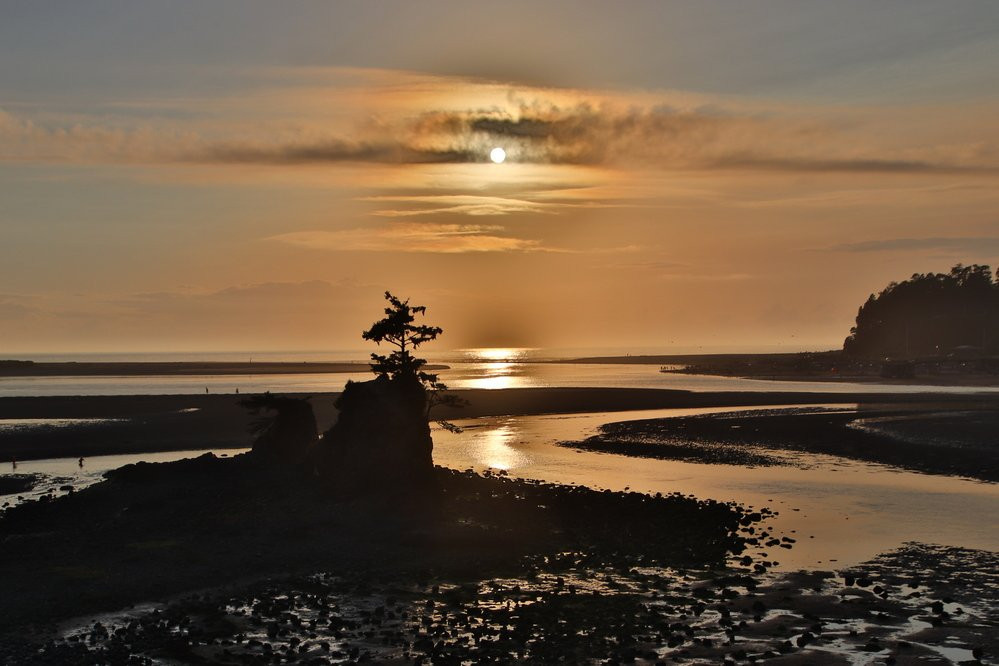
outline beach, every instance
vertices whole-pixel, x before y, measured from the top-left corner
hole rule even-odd
[[[240,405],[241,395],[203,395],[70,396],[0,397],[0,461],[101,455],[134,452],[248,447],[252,439],[249,429],[253,417]],[[433,412],[432,419],[458,419],[488,416],[643,410],[661,408],[745,406],[842,402],[898,404],[938,404],[979,409],[999,407],[999,395],[928,394],[781,392],[695,392],[674,390],[576,387],[570,388],[468,389],[451,392],[468,404],[459,408],[441,406]],[[336,418],[335,402],[339,393],[291,394],[292,397],[309,397],[321,432],[328,428]]]
[[[880,538],[886,524],[853,513],[866,503],[908,501],[910,515],[931,517],[933,509],[912,503],[924,487],[963,506],[990,506],[990,493],[968,494],[966,475],[991,481],[993,449],[982,438],[999,408],[996,394],[778,391],[692,391],[628,388],[564,387],[454,391],[467,405],[431,415],[455,421],[465,433],[435,432],[436,485],[417,497],[386,494],[346,502],[317,484],[239,453],[251,446],[250,417],[235,394],[5,397],[0,400],[0,456],[22,461],[2,477],[9,491],[25,495],[0,515],[0,564],[11,576],[0,610],[3,657],[11,664],[84,664],[96,659],[208,661],[246,665],[273,661],[436,662],[504,660],[544,663],[558,655],[601,654],[628,661],[836,663],[855,651],[911,663],[941,655],[993,654],[997,648],[987,610],[997,602],[991,550],[932,545],[935,539],[903,546],[904,525]],[[172,450],[182,459],[94,474],[88,470],[105,459],[138,460]],[[760,489],[750,493],[727,481],[701,487],[678,481],[714,468],[726,470],[718,479],[759,479]],[[335,421],[337,392],[291,395],[310,398],[320,431]],[[988,531],[968,534],[962,517],[944,540],[956,544],[991,543]],[[829,471],[846,483],[833,503],[818,479]],[[893,493],[855,485],[870,474],[900,486]],[[668,464],[681,464],[676,483],[658,480]],[[763,474],[790,466],[804,475]],[[855,543],[846,549],[834,540],[850,533]],[[979,449],[962,449],[962,434]]]

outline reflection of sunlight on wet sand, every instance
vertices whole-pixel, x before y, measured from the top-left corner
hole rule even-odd
[[[472,454],[476,462],[486,467],[501,470],[508,470],[529,464],[530,460],[512,445],[512,440],[519,430],[515,429],[509,420],[497,425],[499,426],[472,432],[472,437],[474,442]]]
[[[456,421],[465,429],[461,435],[435,431],[434,463],[456,469],[501,469],[516,477],[618,490],[626,488],[643,493],[674,492],[780,510],[774,528],[799,539],[795,549],[781,553],[779,568],[787,569],[853,565],[910,540],[992,550],[999,548],[995,529],[980,517],[995,514],[999,496],[996,486],[953,477],[929,475],[818,455],[799,455],[806,468],[782,466],[752,468],[681,461],[648,459],[581,451],[554,445],[559,441],[575,441],[593,434],[601,424],[619,421],[774,408],[755,406],[645,410],[626,412],[475,418]],[[854,409],[855,403],[823,404],[823,408]]]

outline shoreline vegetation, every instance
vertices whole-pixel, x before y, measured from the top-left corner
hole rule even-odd
[[[250,430],[252,419],[235,395],[217,394],[209,395],[167,395],[35,397],[0,397],[0,419],[93,419],[57,427],[9,428],[0,439],[0,461],[200,449],[249,448],[254,438]],[[909,406],[922,409],[977,410],[999,409],[999,395],[830,393],[766,392],[697,392],[657,389],[581,388],[531,388],[527,389],[472,389],[449,391],[466,404],[462,407],[442,405],[434,409],[433,418],[451,420],[490,416],[534,415],[560,413],[623,412],[631,410],[706,407],[766,406],[844,403]],[[335,403],[340,393],[317,393],[308,395],[288,394],[292,398],[309,397],[320,432],[326,430],[336,418]]]

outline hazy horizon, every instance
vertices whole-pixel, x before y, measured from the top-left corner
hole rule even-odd
[[[373,346],[367,348],[298,350],[284,349],[210,350],[183,350],[179,351],[141,350],[93,351],[12,352],[5,355],[0,360],[32,360],[38,362],[148,362],[207,361],[230,362],[254,361],[263,362],[367,362],[371,352],[379,350]],[[477,352],[511,352],[510,357],[519,360],[540,360],[608,356],[656,356],[718,354],[760,354],[822,352],[830,349],[784,348],[779,346],[741,347],[736,346],[659,348],[655,347],[587,347],[569,348],[547,347],[494,347],[454,348],[438,345],[429,347],[419,353],[434,363],[450,359],[475,358]]]
[[[757,351],[839,349],[867,295],[917,272],[945,271],[957,263],[999,264],[999,98],[994,54],[999,46],[999,4],[903,2],[630,3],[627,10],[601,3],[296,3],[293,9],[267,2],[106,2],[49,1],[11,4],[0,30],[0,358],[39,354],[173,351],[362,349],[358,334],[380,315],[384,290],[428,306],[428,320],[443,327],[445,348],[510,347]],[[493,148],[505,149],[504,163],[489,160]]]

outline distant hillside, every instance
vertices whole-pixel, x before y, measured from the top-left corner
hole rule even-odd
[[[999,353],[999,283],[993,280],[989,265],[963,266],[959,264],[948,273],[914,274],[911,278],[900,283],[891,283],[877,295],[872,294],[858,312],[855,325],[844,342],[843,352],[856,357],[883,357],[910,358],[951,355],[972,357]]]

